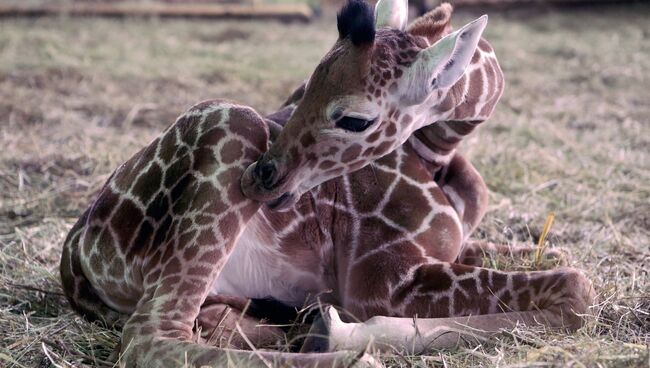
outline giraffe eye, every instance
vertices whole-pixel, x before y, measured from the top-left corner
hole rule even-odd
[[[365,130],[373,124],[377,120],[375,119],[369,120],[365,120],[365,119],[347,116],[345,116],[336,122],[336,126],[345,130],[355,132],[361,132]]]

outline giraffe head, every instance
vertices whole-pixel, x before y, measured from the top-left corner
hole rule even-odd
[[[281,132],[266,153],[248,168],[242,178],[242,190],[247,197],[268,203],[271,208],[289,207],[306,191],[325,181],[357,170],[397,148],[416,130],[444,115],[451,108],[443,105],[444,95],[463,75],[470,62],[487,22],[486,15],[477,19],[429,46],[424,37],[405,32],[408,11],[407,0],[379,0],[374,12],[364,0],[349,0],[336,17],[339,37],[333,47],[320,62],[308,81],[303,98]]]

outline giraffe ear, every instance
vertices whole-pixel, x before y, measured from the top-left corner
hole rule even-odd
[[[486,14],[459,29],[459,30],[444,37],[433,45],[419,52],[415,60],[409,69],[406,93],[403,97],[407,103],[415,104],[422,103],[434,90],[448,88],[454,85],[464,74],[475,52],[488,19]]]
[[[424,37],[432,44],[437,41],[445,35],[451,33],[452,29],[451,23],[451,19],[453,8],[449,3],[442,3],[441,5],[414,20],[407,28],[406,31],[412,35]]]
[[[400,30],[404,30],[406,26],[408,18],[408,0],[379,0],[375,7],[375,22],[376,28],[386,27]]]

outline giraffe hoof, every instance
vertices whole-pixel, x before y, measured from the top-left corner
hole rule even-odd
[[[326,306],[323,311],[323,313],[318,315],[313,322],[307,337],[304,342],[300,352],[325,352],[332,351],[333,346],[330,346],[330,339],[332,326],[332,322],[341,321],[335,308],[331,306]]]

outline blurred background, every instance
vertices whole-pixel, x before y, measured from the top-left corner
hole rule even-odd
[[[310,73],[337,37],[334,15],[342,0],[204,0],[132,1],[0,0],[0,367],[112,366],[110,355],[119,338],[119,333],[86,323],[73,313],[62,296],[57,275],[62,239],[112,171],[174,121],[176,116],[199,100],[225,97],[253,107],[263,114],[272,112]],[[569,336],[527,330],[471,350],[448,351],[429,357],[407,357],[386,361],[393,366],[518,366],[635,367],[650,366],[650,2],[646,1],[550,0],[454,0],[453,22],[456,27],[484,12],[491,17],[485,36],[493,44],[506,77],[506,91],[493,117],[464,142],[461,148],[483,175],[491,191],[489,212],[475,237],[503,243],[536,243],[549,212],[556,215],[549,242],[572,250],[576,263],[593,280],[600,298],[585,329]],[[439,0],[419,0],[411,3],[411,19],[437,5]]]

